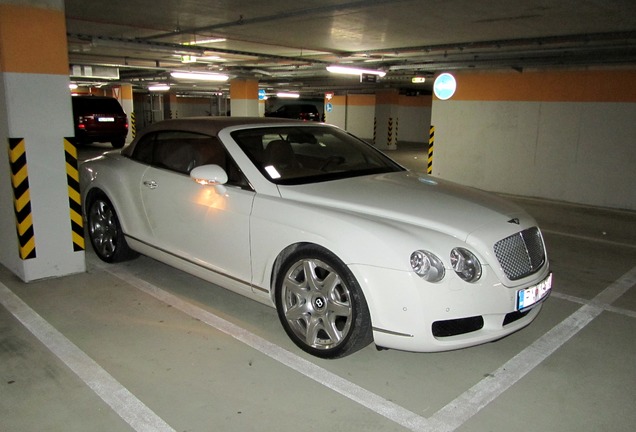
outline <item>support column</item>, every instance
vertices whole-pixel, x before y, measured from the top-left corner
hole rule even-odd
[[[175,92],[171,91],[163,94],[164,106],[164,119],[174,119],[179,118],[177,96]]]
[[[129,127],[128,134],[126,139],[126,143],[130,143],[134,138],[134,121],[135,117],[133,101],[133,88],[131,84],[121,84],[123,85],[117,86],[113,89],[114,97],[117,98],[121,105],[128,118]]]
[[[73,130],[64,8],[64,0],[49,0],[45,2],[14,1],[0,4],[0,147],[0,239],[0,262],[26,282],[85,271],[85,257],[77,169],[77,152],[72,144]]]
[[[230,81],[230,96],[231,116],[236,117],[255,117],[259,115],[258,96],[258,80],[240,79],[234,79]]]
[[[378,91],[376,95],[375,120],[374,135],[374,143],[377,148],[382,149],[394,150],[397,149],[398,129],[399,97],[399,90],[390,89],[386,90]]]

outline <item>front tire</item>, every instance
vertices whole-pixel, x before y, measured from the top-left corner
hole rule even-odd
[[[346,265],[333,254],[323,249],[315,247],[306,247],[297,251],[286,259],[281,266],[276,282],[276,305],[279,318],[287,334],[298,347],[311,354],[323,358],[334,358],[343,357],[363,348],[372,342],[371,320],[366,301],[360,287],[355,278]]]
[[[88,233],[94,250],[98,257],[105,262],[112,263],[125,261],[137,257],[137,253],[130,249],[126,242],[118,217],[110,200],[101,193],[89,203],[87,217]]]

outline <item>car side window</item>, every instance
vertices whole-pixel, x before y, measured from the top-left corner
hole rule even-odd
[[[227,185],[250,189],[249,183],[234,161],[230,156],[218,138],[200,134],[182,131],[162,131],[143,137],[137,144],[131,158],[139,162],[178,173],[188,175],[192,169],[198,166],[210,164],[218,165],[225,170],[228,176]]]

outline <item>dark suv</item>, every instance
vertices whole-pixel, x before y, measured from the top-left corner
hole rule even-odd
[[[275,117],[295,119],[299,119],[307,121],[321,121],[319,112],[316,106],[312,104],[286,104],[274,111],[265,114],[266,117]]]
[[[128,124],[127,117],[120,104],[115,98],[94,96],[72,96],[72,102],[75,132],[75,136],[78,144],[82,144],[96,142],[110,142],[114,148],[120,148],[124,146],[128,132]]]

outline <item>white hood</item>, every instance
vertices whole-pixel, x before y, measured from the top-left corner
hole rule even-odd
[[[428,228],[465,240],[470,233],[481,227],[495,223],[505,223],[514,217],[524,220],[529,217],[520,207],[495,195],[422,174],[406,171],[295,186],[279,186],[280,194],[284,198],[326,207],[359,213]]]

